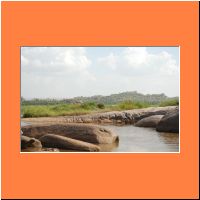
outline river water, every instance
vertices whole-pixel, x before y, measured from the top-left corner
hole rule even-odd
[[[30,125],[30,123],[21,121],[21,127],[25,126]]]
[[[136,127],[132,125],[119,126],[109,125],[105,127],[116,133],[119,137],[119,142],[118,144],[110,145],[100,145],[102,149],[102,151],[123,152],[178,152],[179,150],[179,134],[175,133],[164,133],[158,132],[153,128],[146,128]]]
[[[151,128],[146,128],[136,127],[132,125],[114,126],[116,125],[104,125],[104,127],[109,129],[115,133],[119,136],[119,143],[110,144],[106,144],[98,145],[101,147],[101,151],[104,152],[179,152],[179,134],[175,133],[163,133],[155,131],[155,129]],[[29,125],[26,123],[22,122],[21,126]],[[59,151],[65,152],[66,150],[59,149],[61,150]],[[69,152],[69,150],[66,151]]]

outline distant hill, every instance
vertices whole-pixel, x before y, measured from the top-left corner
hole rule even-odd
[[[104,96],[100,95],[88,97],[76,97],[72,99],[78,102],[92,102],[108,104],[114,104],[129,100],[131,101],[135,101],[146,102],[154,104],[159,103],[166,100],[171,99],[177,98],[179,97],[170,98],[168,97],[164,94],[149,94],[145,95],[135,91],[131,92],[125,92],[116,94],[112,94],[108,96]]]
[[[145,95],[137,92],[138,91],[132,91],[130,92],[124,92],[116,94],[112,94],[107,96],[99,95],[97,95],[89,97],[84,97],[82,96],[69,99],[64,99],[60,100],[54,99],[39,99],[25,100],[22,96],[21,101],[23,105],[44,105],[66,103],[80,103],[91,102],[107,104],[114,104],[129,100],[131,101],[142,102],[146,102],[152,104],[157,104],[163,101],[174,99],[178,99],[178,97],[168,98],[164,93],[158,94],[149,94]]]

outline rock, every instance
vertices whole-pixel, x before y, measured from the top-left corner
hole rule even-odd
[[[103,119],[99,122],[103,124],[108,124],[106,123],[111,124],[112,122],[112,120],[108,119]]]
[[[51,134],[46,134],[39,139],[44,147],[55,148],[67,149],[71,150],[88,151],[100,151],[100,148],[96,145],[89,143],[78,140],[72,139],[64,136]]]
[[[80,118],[76,118],[75,121],[77,123],[83,123],[82,119]]]
[[[112,119],[110,120],[115,119],[115,113],[114,115],[113,113],[109,115],[109,119]]]
[[[21,149],[25,149],[31,147],[38,148],[42,148],[42,145],[40,141],[34,138],[26,137],[28,136],[21,135]]]
[[[100,148],[102,153],[103,152],[111,152],[119,146],[119,143],[115,142],[117,143],[107,144],[100,144],[98,145]]]
[[[132,115],[129,113],[125,113],[126,119],[130,120],[131,122],[132,118]]]
[[[109,118],[110,117],[106,114],[101,114],[103,115],[99,115],[99,119],[104,120]]]
[[[135,125],[135,126],[140,127],[153,127],[155,128],[163,116],[164,115],[151,115],[153,116],[146,117],[138,121]]]
[[[123,118],[124,114],[122,113],[118,113],[115,115],[115,119],[116,121],[119,120],[121,121]]]
[[[59,152],[61,151],[57,148],[48,148],[44,147],[43,149],[42,147],[42,151],[53,152]]]
[[[93,120],[90,118],[82,118],[83,123],[92,123]]]
[[[119,140],[118,136],[107,129],[100,126],[95,125],[81,124],[55,124],[53,125],[37,125],[27,126],[22,128],[23,134],[30,137],[39,138],[44,135],[47,134],[52,134],[64,136],[74,139],[75,139],[91,143],[103,144],[107,144],[115,142]]]
[[[160,132],[170,132],[179,133],[179,109],[175,109],[175,110],[169,112],[165,115],[164,116],[160,121],[156,127],[156,130]]]
[[[169,111],[167,110],[159,110],[155,111],[145,111],[134,115],[134,118],[136,122],[137,122],[142,119],[145,118],[155,115],[164,115]]]
[[[72,123],[73,121],[73,119],[71,118],[67,118],[66,121],[68,123]]]

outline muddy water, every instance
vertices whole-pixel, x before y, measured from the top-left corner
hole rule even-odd
[[[119,135],[119,144],[109,145],[99,145],[102,147],[102,151],[123,152],[178,152],[179,150],[179,134],[175,133],[161,133],[154,130],[156,129],[150,128],[146,128],[136,127],[132,125],[121,126],[107,125],[109,126],[104,126],[111,130]]]

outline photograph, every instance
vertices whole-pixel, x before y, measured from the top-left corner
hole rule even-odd
[[[2,186],[0,190],[2,199],[199,199],[199,69],[199,3],[190,1],[181,2],[173,1],[70,1],[2,1],[1,6],[2,27],[1,48],[1,92],[1,164]]]
[[[62,46],[20,46],[21,90],[21,102],[20,113],[21,121],[19,135],[21,142],[21,152],[64,153],[71,152],[78,153],[76,152],[134,153],[153,153],[171,152],[179,153],[180,149],[179,142],[180,122],[179,118],[180,88],[180,46],[174,46]]]

